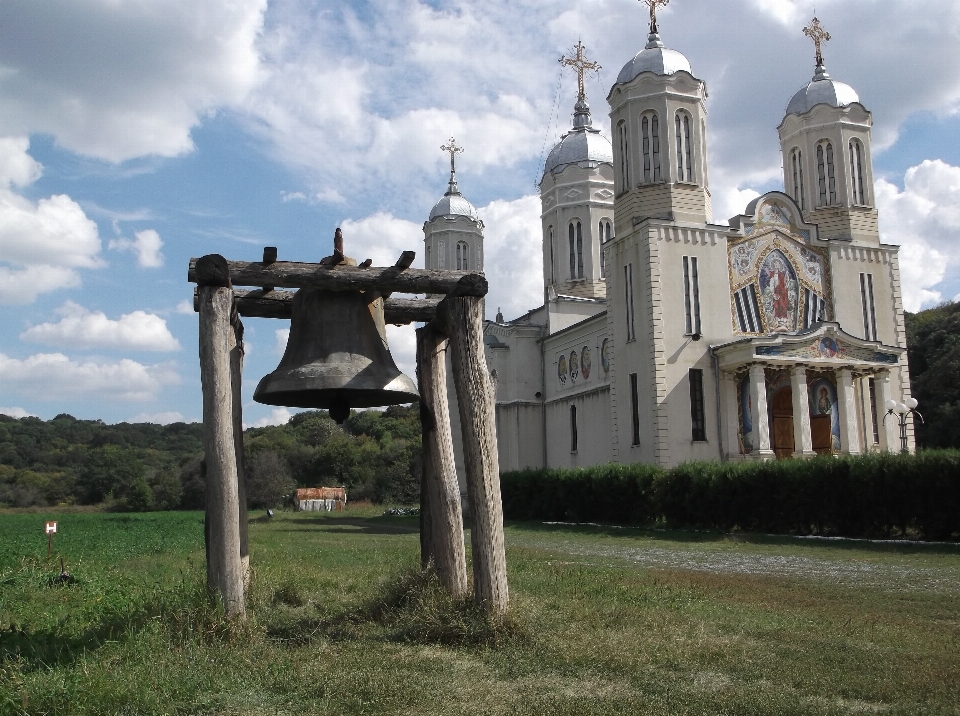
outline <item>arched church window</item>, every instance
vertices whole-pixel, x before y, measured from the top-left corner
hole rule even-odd
[[[554,251],[554,233],[552,225],[548,227],[550,255],[550,283],[552,284],[556,282],[555,260]]]
[[[469,264],[468,257],[469,248],[466,242],[461,241],[456,244],[457,270],[469,270],[468,265]]]
[[[819,194],[820,206],[836,204],[836,184],[834,158],[832,143],[824,142],[817,145],[817,161]]]
[[[862,161],[863,156],[862,145],[858,140],[854,139],[850,143],[849,147],[850,155],[851,194],[852,198],[852,203],[862,205],[866,204],[864,189]]]
[[[610,241],[611,235],[611,222],[607,220],[601,220],[598,225],[600,248],[600,272],[601,278],[605,278],[605,256],[603,246],[604,243]]]
[[[618,122],[618,132],[620,155],[621,183],[620,191],[626,191],[630,188],[629,167],[629,147],[627,127],[625,121]]]
[[[577,275],[580,279],[584,277],[583,250],[583,243],[582,226],[579,220],[576,224],[576,236],[577,258]]]
[[[684,112],[678,112],[675,117],[675,126],[677,153],[678,175],[678,180],[683,181],[692,182],[692,154],[690,130],[690,117]]]
[[[582,226],[580,221],[572,221],[569,225],[568,233],[569,241],[569,248],[570,252],[569,257],[570,279],[583,278],[582,235]]]
[[[657,113],[648,113],[642,117],[641,128],[644,164],[644,183],[656,182],[661,181],[660,138],[659,120]]]
[[[802,210],[806,211],[805,198],[805,189],[803,181],[802,151],[796,148],[792,151],[791,156],[793,179],[793,197]]]

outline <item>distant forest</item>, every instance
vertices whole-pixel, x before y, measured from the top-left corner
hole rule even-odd
[[[32,417],[15,419],[0,414],[0,505],[19,507],[65,504],[104,505],[110,509],[136,511],[204,508],[205,488],[201,424],[176,423],[164,426],[151,424],[107,424],[62,414],[48,421]],[[391,406],[388,410],[353,413],[341,428],[325,412],[311,411],[295,415],[287,425],[245,430],[244,443],[249,507],[277,507],[299,486],[346,486],[350,500],[369,499],[375,502],[413,503],[419,499],[421,437],[418,409]]]
[[[120,510],[202,509],[205,491],[201,424],[176,423],[164,426],[149,424],[106,424],[101,421],[84,421],[62,413],[48,422],[32,417],[17,419],[0,415],[0,505],[19,507],[65,504],[103,505]],[[298,486],[346,486],[349,498],[408,504],[418,501],[421,466],[421,432],[417,408],[391,407],[384,411],[354,412],[341,428],[323,412],[304,412],[293,417],[287,425],[245,430],[244,441],[250,507],[278,506]],[[949,303],[915,314],[905,313],[913,393],[927,424],[916,428],[918,446],[932,448],[960,448],[960,303]]]

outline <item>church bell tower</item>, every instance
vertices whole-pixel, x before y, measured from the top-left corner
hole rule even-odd
[[[483,271],[483,234],[484,226],[474,207],[459,191],[455,171],[455,156],[464,151],[452,137],[440,149],[450,154],[450,177],[447,191],[431,210],[428,220],[423,225],[425,249],[425,269]]]

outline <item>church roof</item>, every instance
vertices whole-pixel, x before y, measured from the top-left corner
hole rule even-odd
[[[786,110],[786,115],[800,115],[804,114],[820,104],[826,104],[838,108],[859,102],[859,97],[855,90],[847,84],[834,80],[827,72],[823,65],[818,65],[813,79],[796,93],[790,101]]]
[[[613,163],[611,142],[599,133],[598,129],[593,128],[589,106],[583,99],[576,103],[572,130],[562,137],[559,143],[554,146],[547,158],[544,169],[544,175],[568,165],[587,161]]]
[[[451,217],[464,216],[475,222],[480,220],[475,208],[459,191],[455,175],[456,170],[452,169],[447,191],[444,195],[434,206],[429,215],[429,222],[439,217]]]
[[[648,38],[648,42],[645,48],[623,66],[617,78],[616,84],[628,82],[644,72],[652,72],[659,75],[671,75],[682,70],[692,75],[691,65],[685,56],[680,52],[666,48],[657,33],[651,33]]]

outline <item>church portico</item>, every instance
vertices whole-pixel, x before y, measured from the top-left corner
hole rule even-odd
[[[805,332],[742,340],[712,347],[723,382],[721,415],[726,419],[727,459],[781,459],[786,457],[809,458],[816,454],[862,454],[873,444],[877,450],[887,450],[894,443],[883,424],[884,403],[889,399],[891,369],[899,363],[903,349],[865,341],[845,333],[836,323],[823,323]]]

